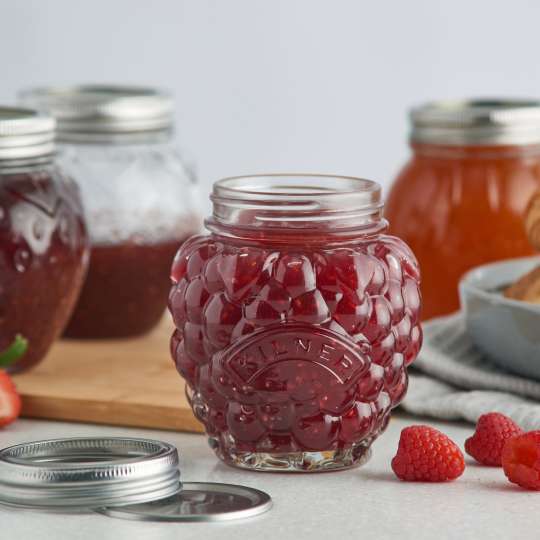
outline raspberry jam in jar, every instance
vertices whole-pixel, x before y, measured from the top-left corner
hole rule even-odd
[[[495,101],[436,102],[414,109],[411,114],[412,125],[411,142],[413,154],[396,179],[386,202],[386,216],[390,223],[390,232],[403,238],[415,252],[422,268],[423,316],[429,318],[449,313],[459,308],[458,283],[462,275],[473,267],[493,261],[530,255],[534,252],[526,236],[524,221],[525,210],[534,192],[540,188],[540,101]]]
[[[391,409],[401,401],[407,389],[407,367],[415,358],[421,346],[419,272],[415,257],[401,240],[384,234],[388,223],[381,217],[380,187],[374,182],[355,178],[318,175],[271,175],[230,178],[215,183],[213,191],[213,216],[205,222],[211,234],[193,237],[183,245],[174,259],[169,306],[176,328],[171,340],[171,351],[179,373],[185,378],[187,395],[196,417],[204,424],[213,450],[226,463],[243,468],[273,471],[318,471],[346,468],[363,463],[368,457],[371,444],[387,425]]]
[[[123,336],[135,334],[142,334],[152,329],[162,317],[170,286],[167,279],[172,261],[183,239],[150,244],[124,243],[113,245],[94,245],[92,251],[91,270],[88,274],[78,301],[78,310],[73,314],[65,335],[83,338],[108,338],[112,336]],[[109,302],[104,305],[104,298]],[[111,308],[105,309],[108,304]]]
[[[172,137],[174,114],[172,98],[165,92],[150,88],[107,86],[82,86],[71,88],[34,89],[21,93],[22,101],[54,115],[58,122],[59,162],[77,181],[80,187],[91,241],[91,254],[88,275],[75,310],[64,335],[68,337],[88,339],[129,337],[146,333],[160,321],[166,309],[169,286],[168,277],[172,259],[183,241],[199,230],[193,190],[195,181],[179,156]]]
[[[23,109],[0,108],[0,351],[8,348],[18,333],[28,340],[28,349],[22,358],[8,369],[19,371],[35,365],[43,358],[54,340],[61,334],[73,309],[82,285],[88,258],[88,243],[77,186],[53,162],[54,120]]]

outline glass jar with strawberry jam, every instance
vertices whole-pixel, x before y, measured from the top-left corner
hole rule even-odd
[[[54,120],[26,109],[0,108],[0,351],[7,349],[20,334],[28,341],[28,348],[23,357],[8,370],[19,371],[38,363],[45,355],[51,344],[63,331],[81,289],[88,258],[88,243],[78,191],[75,185],[54,162]]]
[[[161,318],[166,307],[169,284],[168,276],[172,259],[182,242],[197,231],[199,227],[193,195],[194,179],[184,165],[172,139],[174,110],[171,97],[165,92],[149,88],[106,86],[83,86],[70,88],[28,90],[20,95],[23,102],[50,113],[57,118],[61,165],[78,180],[82,194],[91,242],[91,255],[89,271],[77,306],[65,333],[70,338],[118,338],[142,334],[153,328]]]
[[[528,255],[533,251],[527,239],[523,220],[526,207],[532,195],[540,186],[540,103],[535,101],[504,101],[435,102],[414,109],[411,114],[412,125],[411,144],[413,154],[396,179],[386,203],[386,215],[391,225],[390,231],[404,239],[416,253],[422,269],[423,317],[429,318],[451,312],[458,308],[457,284],[461,276],[472,267],[491,261]]]
[[[204,424],[215,453],[228,464],[256,470],[317,471],[350,467],[366,461],[372,441],[385,429],[391,409],[399,403],[407,390],[407,367],[415,358],[421,345],[419,275],[416,258],[402,240],[385,234],[387,223],[381,216],[380,186],[370,181],[355,178],[318,175],[272,175],[230,178],[215,183],[213,191],[213,215],[205,222],[210,234],[191,238],[181,247],[173,264],[169,306],[176,328],[171,340],[171,351],[179,373],[185,378],[187,395],[196,417]]]

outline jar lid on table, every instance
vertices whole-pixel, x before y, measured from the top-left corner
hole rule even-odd
[[[55,121],[52,117],[40,114],[33,110],[21,108],[7,107],[0,107],[0,160],[18,160],[50,155],[54,153]]]
[[[262,491],[245,486],[210,482],[189,482],[183,484],[183,489],[176,494],[167,498],[145,503],[96,509],[98,512],[111,517],[141,521],[184,522],[182,521],[217,522],[253,517],[265,512],[271,508],[272,501],[269,495]]]
[[[156,440],[111,437],[107,438],[68,438],[25,443],[0,450],[0,503],[8,506],[55,511],[92,510],[111,517],[148,521],[223,521],[254,516],[269,510],[273,504],[270,496],[259,490],[243,486],[217,483],[181,483],[178,454],[174,445]]]
[[[29,508],[91,508],[108,505],[145,502],[175,494],[181,489],[177,449],[173,446],[163,442],[144,439],[120,438],[72,438],[31,442],[10,447],[0,450],[0,503]]]
[[[412,126],[410,138],[411,142],[455,146],[525,145],[532,144],[540,144],[540,101],[527,99],[478,99],[472,100],[438,101],[426,103],[414,108],[410,112],[410,119]]]
[[[174,122],[174,106],[172,96],[166,91],[148,87],[109,85],[82,85],[70,87],[47,87],[24,90],[19,95],[20,103],[46,112],[57,119],[58,140],[74,141],[87,139],[93,135],[122,135],[171,130]]]

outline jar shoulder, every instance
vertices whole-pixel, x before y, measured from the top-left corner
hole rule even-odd
[[[146,145],[104,145],[98,144],[88,145],[64,144],[59,146],[58,162],[67,171],[82,185],[87,184],[110,187],[119,183],[136,182],[143,185],[146,190],[155,190],[164,189],[173,184],[177,186],[187,186],[195,183],[196,179],[193,168],[187,164],[176,145],[172,143]]]
[[[406,229],[425,231],[432,227],[440,227],[442,223],[475,222],[481,224],[482,218],[505,216],[511,221],[520,220],[524,209],[532,194],[540,188],[540,159],[516,160],[429,160],[413,157],[398,174],[389,191],[385,207],[385,215],[390,223],[390,228],[407,238],[408,236],[402,232]],[[503,226],[505,219],[498,222]]]
[[[79,216],[83,214],[80,192],[72,177],[61,167],[54,163],[39,166],[25,167],[0,170],[0,201],[15,203],[24,201],[42,211],[50,216],[54,216],[60,208]]]
[[[510,159],[484,157],[476,159],[455,159],[427,158],[423,156],[412,155],[397,173],[389,194],[389,199],[397,191],[404,189],[414,190],[417,186],[419,189],[435,183],[442,190],[449,183],[462,185],[464,189],[478,189],[489,182],[492,190],[494,185],[501,188],[511,188],[518,189],[520,183],[540,182],[540,155],[535,155],[520,159],[516,158]]]
[[[198,229],[200,218],[200,194],[194,181],[194,177],[184,165],[172,144],[142,146],[85,144],[86,145],[63,144],[58,159],[60,166],[76,183],[80,191],[92,243],[97,245],[139,242],[146,244],[152,244],[182,239]]]
[[[279,273],[279,265],[296,265],[300,272],[320,274],[332,267],[332,272],[356,271],[365,267],[375,272],[374,267],[380,267],[385,277],[397,277],[391,273],[399,272],[399,280],[403,280],[403,269],[412,279],[419,280],[420,276],[417,259],[407,244],[398,237],[387,234],[381,234],[359,241],[335,242],[331,245],[300,245],[276,244],[262,240],[256,242],[242,243],[237,240],[231,241],[212,234],[200,234],[192,237],[183,244],[178,252],[173,265],[173,280],[180,281],[185,275],[189,279],[193,279],[211,267],[210,271],[222,269],[226,273],[225,267],[233,269],[244,268],[246,272],[253,271],[261,273],[270,272]]]
[[[3,278],[7,280],[6,271],[14,269],[25,276],[49,268],[61,268],[63,264],[86,264],[86,257],[88,250],[88,236],[81,201],[77,187],[57,166],[52,165],[0,172],[0,269],[3,269]]]

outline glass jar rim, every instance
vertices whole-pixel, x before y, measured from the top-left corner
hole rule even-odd
[[[242,175],[223,178],[214,183],[211,197],[233,196],[246,199],[251,197],[268,196],[280,199],[294,198],[293,199],[323,196],[327,197],[357,194],[373,194],[380,199],[380,185],[374,181],[354,176],[313,173],[269,173],[265,174]],[[348,189],[340,186],[332,187],[326,187],[331,182],[347,183]],[[307,185],[301,182],[306,180],[313,184]],[[251,186],[246,182],[252,182]]]
[[[214,183],[211,199],[213,203],[213,217],[206,223],[211,225],[216,224],[237,226],[249,228],[260,227],[268,227],[286,229],[315,229],[319,227],[338,229],[349,229],[370,226],[381,221],[382,201],[380,185],[373,181],[353,176],[307,173],[271,173],[228,177]]]

